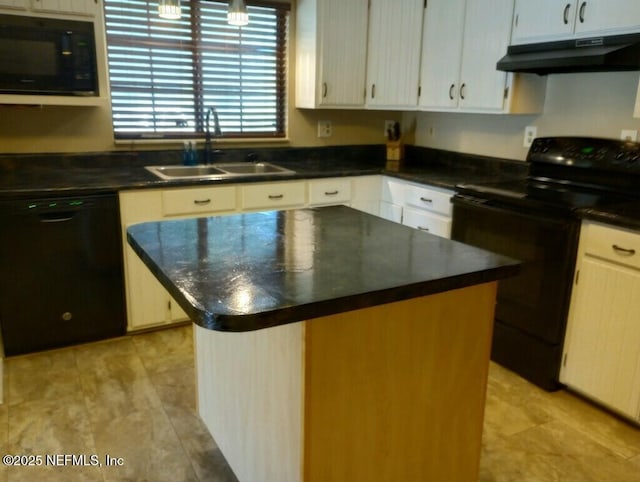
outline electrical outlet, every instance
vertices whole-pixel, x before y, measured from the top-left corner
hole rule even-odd
[[[332,133],[332,122],[327,120],[319,120],[317,123],[317,137],[322,138],[324,138],[331,137]]]
[[[622,130],[621,133],[621,140],[631,142],[636,142],[637,140],[638,131],[636,130]]]
[[[394,125],[396,121],[392,120],[385,120],[384,125],[384,136],[387,137],[389,131],[393,132]]]
[[[536,138],[537,134],[537,127],[535,126],[526,126],[524,132],[523,146],[529,148],[532,144],[534,139]]]

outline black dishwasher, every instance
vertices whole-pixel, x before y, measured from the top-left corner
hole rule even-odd
[[[117,194],[105,194],[76,197],[62,197],[4,201],[0,203],[0,322],[6,355],[14,355],[117,336],[126,333],[121,240],[119,233],[119,210]]]

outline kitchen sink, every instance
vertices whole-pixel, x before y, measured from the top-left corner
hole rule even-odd
[[[162,179],[168,180],[177,179],[219,179],[232,177],[249,176],[272,175],[292,174],[296,172],[270,163],[260,162],[255,163],[241,162],[236,163],[221,163],[213,165],[204,165],[188,166],[180,165],[158,166],[146,166],[146,169]]]

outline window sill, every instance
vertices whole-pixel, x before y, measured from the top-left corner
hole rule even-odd
[[[193,142],[198,146],[204,146],[204,140],[200,139],[191,140],[187,139],[157,139],[149,138],[147,139],[118,139],[113,141],[116,146],[128,146],[165,145],[163,146],[174,145],[182,149],[183,143],[189,141]],[[284,138],[249,138],[227,139],[212,139],[213,146],[253,146],[257,144],[286,145],[290,145],[290,139],[286,137]]]

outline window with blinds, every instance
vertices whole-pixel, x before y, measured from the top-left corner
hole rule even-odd
[[[156,0],[105,0],[104,4],[114,133],[116,139],[147,138],[192,138],[204,135],[206,111],[213,106],[218,113],[223,137],[285,137],[285,77],[288,4],[272,4],[248,5],[249,25],[240,27],[227,25],[228,3],[202,0],[182,1],[182,15],[178,21],[159,18]]]

